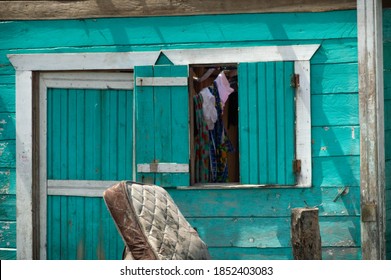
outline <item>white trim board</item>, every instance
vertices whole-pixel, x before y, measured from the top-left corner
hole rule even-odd
[[[216,48],[190,49],[174,49],[158,51],[144,52],[92,53],[43,54],[12,54],[7,56],[16,70],[43,71],[89,70],[105,70],[114,69],[118,70],[127,69],[134,69],[134,66],[143,65],[154,65],[161,52],[165,55],[176,65],[199,64],[211,64],[228,63],[268,61],[287,61],[310,60],[319,47],[319,44],[309,44],[307,45],[271,46]]]
[[[311,187],[311,148],[310,133],[311,123],[310,100],[310,72],[309,61],[320,45],[295,45],[291,46],[272,46],[233,48],[209,49],[184,49],[143,52],[111,53],[84,53],[50,54],[23,54],[7,55],[16,70],[16,161],[17,222],[18,226],[17,237],[17,259],[33,259],[33,225],[34,218],[33,213],[33,162],[37,160],[32,153],[33,149],[33,71],[58,71],[115,70],[130,70],[139,65],[154,65],[162,51],[174,64],[210,64],[264,61],[295,61],[295,69],[302,74],[296,106],[298,110],[297,121],[303,124],[302,130],[306,130],[303,140],[298,139],[297,143],[304,143],[297,146],[298,156],[301,152],[302,170],[308,174],[302,175],[297,186],[306,187]],[[91,80],[84,76],[82,80],[75,77],[63,78],[64,73],[44,73],[40,83],[41,92],[46,92],[45,88],[49,85],[60,87],[72,80],[75,87],[93,86]],[[45,139],[46,131],[46,111],[46,96],[40,96],[40,103],[40,135],[41,139]],[[46,142],[39,145],[40,167],[46,166]],[[41,258],[46,259],[46,248],[45,242],[41,242]],[[45,170],[41,171],[39,180],[45,183],[41,187],[47,184]],[[44,201],[47,194],[46,188],[40,195],[40,200]],[[132,82],[124,81],[131,89],[134,85],[133,78],[128,79]],[[41,216],[41,228],[45,223],[45,218]],[[45,207],[45,202],[42,202],[41,207]],[[108,88],[101,85],[97,87]],[[87,82],[81,81],[87,78]]]

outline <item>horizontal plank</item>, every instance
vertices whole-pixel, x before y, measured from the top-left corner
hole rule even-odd
[[[360,155],[360,140],[359,138],[360,130],[358,126],[354,126],[332,127],[325,126],[323,127],[316,127],[312,128],[312,132],[311,136],[312,140],[312,157],[327,156],[355,155]]]
[[[7,168],[6,169],[2,168],[0,168],[0,194],[16,194],[16,170]]]
[[[311,65],[311,92],[314,94],[339,93],[354,93],[358,92],[358,63],[343,63],[341,64],[327,64]]]
[[[324,40],[320,42],[321,46],[315,54],[311,60],[311,64],[325,64],[334,63],[332,64],[341,63],[357,63],[357,39],[352,39],[348,38],[346,39],[334,39]]]
[[[15,114],[13,113],[0,113],[0,140],[7,140],[14,139],[16,138],[15,125]]]
[[[209,251],[213,260],[293,260],[292,248],[248,248],[226,247],[209,247]],[[361,249],[358,247],[323,247],[322,250],[322,260],[356,260],[361,259]]]
[[[136,85],[139,86],[187,86],[188,82],[188,78],[186,77],[137,77],[136,80]]]
[[[360,156],[340,156],[338,157],[319,157],[313,158],[313,167],[312,171],[313,177],[313,185],[326,187],[331,186],[360,186]]]
[[[319,206],[319,216],[346,216],[350,215],[357,216],[360,212],[360,200],[359,187],[350,187],[347,194],[335,200],[339,192],[345,186],[337,187],[300,189],[230,189],[212,190],[208,189],[188,190],[167,189],[181,211],[187,217],[251,217],[290,217],[292,208],[310,206]]]
[[[76,196],[97,197],[102,197],[104,191],[118,182],[119,181],[108,181],[86,180],[48,180],[47,183],[48,187],[47,191],[48,195],[65,196]]]
[[[359,125],[358,98],[358,94],[327,94],[323,95],[311,95],[311,118],[312,126],[354,126]]]
[[[40,19],[92,18],[107,17],[146,16],[167,15],[165,16],[180,15],[242,13],[248,13],[261,12],[265,13],[276,12],[300,12],[319,11],[338,10],[355,9],[356,5],[355,0],[339,1],[335,0],[327,1],[325,0],[319,1],[315,4],[310,0],[294,1],[280,0],[270,1],[264,0],[260,1],[252,0],[246,0],[239,3],[234,0],[226,0],[218,5],[212,3],[206,0],[198,0],[182,1],[178,0],[168,1],[146,1],[134,0],[130,1],[118,0],[112,0],[109,2],[92,0],[76,1],[46,1],[31,0],[29,1],[2,1],[2,8],[0,12],[0,19],[21,19],[25,20]]]
[[[137,172],[144,173],[151,173],[149,172],[158,173],[188,173],[189,171],[189,164],[168,163],[157,163],[155,164],[137,164]]]
[[[10,222],[0,221],[0,248],[16,248],[16,222]]]
[[[0,221],[16,221],[16,195],[12,195],[2,194],[0,196],[1,205],[0,203]]]
[[[385,181],[386,189],[387,189],[391,190],[391,159],[386,159],[385,164]]]
[[[16,146],[15,140],[8,140],[4,141],[0,141],[0,168],[5,168],[3,167],[11,168],[15,168],[16,166]]]
[[[390,116],[391,112],[391,99],[386,99],[384,102],[384,115],[386,116]],[[385,130],[391,130],[391,119],[386,117],[384,121]]]
[[[239,247],[276,248],[290,246],[290,217],[284,218],[204,218],[192,218],[188,219],[189,223],[196,228],[201,237],[208,246],[215,247],[228,247],[226,246]],[[335,247],[353,247],[360,246],[360,217],[320,217],[319,222],[322,246]]]
[[[384,76],[384,96],[386,100],[391,100],[391,66],[390,64],[390,69],[383,72]]]
[[[390,21],[391,15],[391,9],[384,9],[383,12],[383,37],[389,42],[391,42],[391,19]],[[388,1],[383,1],[383,3],[387,2],[388,4]]]
[[[356,11],[339,11],[326,13],[272,14],[247,14],[225,15],[211,15],[187,17],[156,17],[96,19],[57,21],[52,21],[50,25],[45,21],[11,21],[3,22],[0,31],[2,42],[0,49],[29,48],[74,47],[91,46],[92,41],[94,46],[102,45],[106,46],[123,45],[155,45],[160,44],[165,45],[178,44],[235,42],[252,41],[275,41],[324,39],[353,38],[357,37],[356,16]],[[334,18],[331,23],[329,18]]]
[[[0,112],[15,112],[15,86],[13,85],[1,85],[0,83],[0,94],[1,98],[0,103]]]
[[[4,249],[0,248],[0,260],[16,260],[16,249]]]

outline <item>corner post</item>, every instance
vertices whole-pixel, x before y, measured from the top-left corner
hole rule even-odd
[[[361,231],[362,259],[385,259],[385,209],[384,205],[385,175],[384,132],[384,103],[383,60],[382,17],[382,0],[357,0],[358,46],[359,80],[359,106],[360,128],[360,181],[361,203]]]

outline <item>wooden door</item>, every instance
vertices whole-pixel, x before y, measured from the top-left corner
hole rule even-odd
[[[121,89],[83,88],[53,88],[47,87],[47,175],[48,183],[46,241],[47,259],[120,259],[124,245],[102,198],[104,187],[109,187],[113,181],[132,179],[133,157],[133,91]],[[95,84],[90,81],[92,88]]]

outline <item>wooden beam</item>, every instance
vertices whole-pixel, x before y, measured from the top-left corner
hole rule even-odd
[[[293,255],[293,259],[298,260],[322,260],[321,240],[319,223],[318,212],[318,208],[293,208],[291,214],[291,239]]]
[[[277,0],[272,1],[268,0],[245,0],[241,1],[233,0],[216,1],[204,0],[107,0],[69,0],[57,1],[53,0],[39,1],[31,1],[1,1],[0,20],[15,20],[62,19],[96,18],[107,17],[131,17],[185,15],[208,14],[260,13],[281,12],[313,12],[337,10],[356,9],[356,4],[355,0]]]
[[[358,34],[359,89],[360,142],[360,180],[361,202],[361,232],[362,254],[363,259],[385,259],[385,200],[384,196],[385,188],[385,161],[384,138],[384,96],[383,73],[383,50],[382,27],[382,0],[357,0]]]

